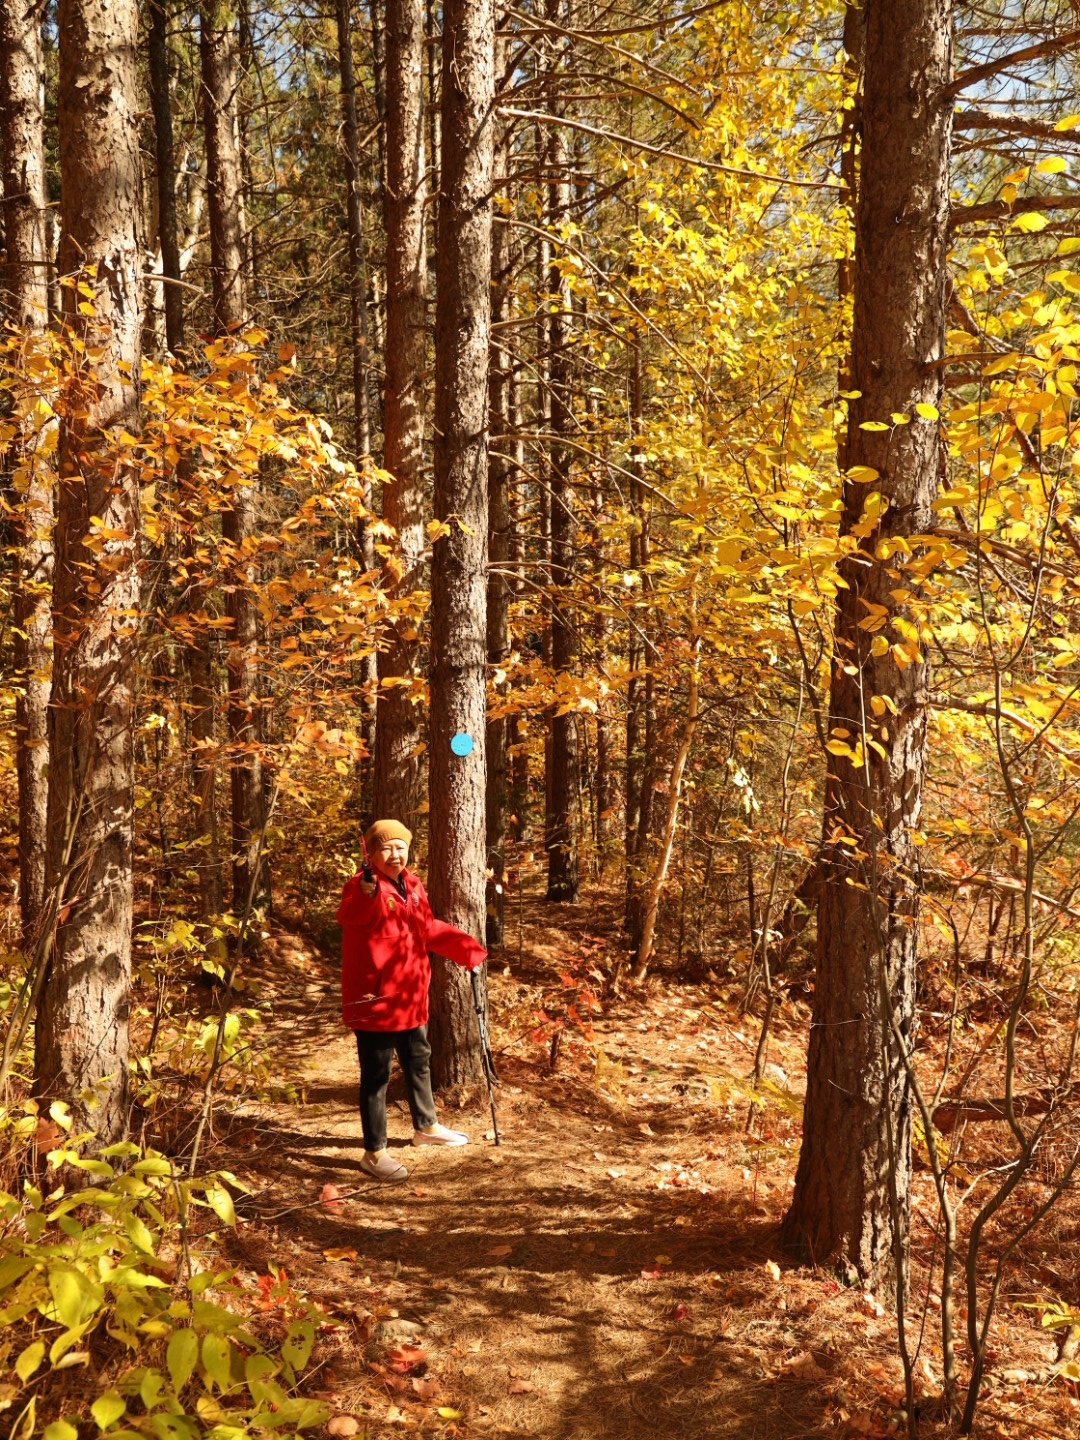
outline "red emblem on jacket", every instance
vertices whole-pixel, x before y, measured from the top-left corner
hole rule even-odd
[[[344,1024],[352,1030],[402,1031],[427,1023],[430,974],[429,949],[470,970],[485,959],[486,950],[465,932],[434,917],[424,888],[418,877],[407,870],[402,871],[407,897],[404,902],[393,882],[375,871],[376,893],[368,897],[362,889],[362,875],[358,873],[346,883],[336,918],[342,926],[342,1013]]]

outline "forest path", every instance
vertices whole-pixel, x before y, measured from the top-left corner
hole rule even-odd
[[[247,1285],[280,1266],[294,1287],[349,1323],[323,1332],[316,1355],[324,1367],[304,1388],[328,1400],[334,1413],[355,1416],[369,1440],[416,1430],[454,1435],[515,1434],[567,1440],[665,1436],[780,1440],[829,1433],[856,1403],[843,1381],[869,1362],[878,1377],[869,1399],[896,1392],[890,1321],[856,1311],[856,1298],[819,1273],[781,1271],[777,1230],[797,1156],[797,1124],[780,1105],[755,1122],[756,1138],[745,1133],[748,1106],[726,1077],[749,1072],[754,1038],[710,987],[664,983],[609,997],[593,1016],[591,1045],[565,1037],[554,1076],[533,1018],[541,1002],[554,1014],[559,996],[587,1003],[576,986],[616,930],[603,904],[555,907],[530,904],[520,960],[514,933],[508,975],[495,956],[492,982],[501,1148],[493,1147],[485,1095],[473,1095],[462,1109],[439,1102],[440,1117],[469,1131],[473,1142],[464,1149],[405,1148],[412,1132],[397,1073],[391,1083],[390,1143],[411,1171],[406,1184],[379,1187],[361,1173],[355,1044],[338,1019],[336,970],[297,932],[276,928],[263,974],[274,1008],[267,1041],[284,1076],[303,1075],[305,1103],[247,1105],[205,1162],[232,1168],[258,1192],[241,1213],[262,1215],[228,1238],[230,1257]],[[794,1031],[771,1048],[796,1087],[804,1037]],[[326,1182],[350,1194],[333,1215],[317,1203]],[[417,1346],[424,1356],[406,1376],[394,1370],[415,1357],[401,1345]],[[865,1434],[888,1434],[867,1408]]]

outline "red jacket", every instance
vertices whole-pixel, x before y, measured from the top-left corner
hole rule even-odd
[[[402,872],[408,898],[406,904],[393,882],[376,871],[372,874],[378,889],[372,897],[364,894],[360,872],[345,884],[336,918],[342,926],[342,1012],[344,1024],[353,1031],[404,1031],[428,1022],[429,949],[470,970],[481,965],[487,951],[467,933],[434,917],[424,888],[418,877],[407,870]]]

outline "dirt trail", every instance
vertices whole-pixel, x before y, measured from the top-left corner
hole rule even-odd
[[[338,1020],[336,971],[295,933],[276,931],[267,976],[275,1007],[269,1042],[285,1073],[304,1075],[306,1104],[249,1106],[206,1162],[232,1166],[259,1191],[253,1203],[264,1218],[243,1226],[228,1243],[243,1279],[252,1284],[270,1267],[285,1269],[291,1284],[349,1323],[320,1341],[324,1368],[306,1388],[357,1420],[370,1440],[412,1429],[450,1434],[521,1434],[556,1440],[737,1437],[741,1440],[793,1440],[797,1436],[895,1433],[899,1370],[890,1317],[827,1276],[786,1268],[776,1237],[797,1154],[797,1122],[779,1097],[746,1135],[747,1103],[725,1077],[749,1073],[753,1038],[715,998],[717,987],[671,986],[613,997],[593,1019],[591,1053],[566,1043],[554,1077],[528,1028],[545,987],[558,987],[567,954],[601,950],[606,917],[594,910],[535,906],[526,954],[492,977],[503,1145],[494,1149],[484,1095],[439,1114],[474,1138],[465,1150],[398,1149],[411,1172],[407,1184],[379,1187],[362,1176],[355,1044]],[[797,1091],[804,1036],[794,1032],[772,1046],[777,1079]],[[390,1145],[404,1148],[412,1129],[396,1077],[391,1086]],[[315,1203],[325,1182],[356,1193],[333,1215]]]

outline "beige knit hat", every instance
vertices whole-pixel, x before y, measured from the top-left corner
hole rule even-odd
[[[378,851],[386,841],[395,839],[404,841],[407,846],[411,845],[412,833],[399,821],[391,819],[385,819],[374,822],[367,830],[364,837],[365,844],[369,852]]]

